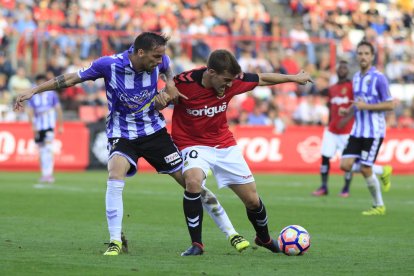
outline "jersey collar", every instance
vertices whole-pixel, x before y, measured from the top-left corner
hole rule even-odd
[[[363,76],[360,70],[359,74],[361,78],[362,77],[369,74],[374,73],[372,72],[376,71],[376,67],[375,66],[371,66],[371,67]]]

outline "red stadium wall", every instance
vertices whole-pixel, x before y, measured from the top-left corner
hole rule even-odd
[[[290,127],[284,134],[274,134],[272,128],[264,127],[256,128],[242,127],[236,127],[234,133],[240,146],[242,146],[244,155],[252,170],[262,172],[319,173],[320,160],[320,150],[322,139],[323,127]],[[389,130],[386,138],[382,146],[377,159],[377,164],[389,164],[393,165],[396,173],[414,173],[414,130],[394,130]],[[339,172],[339,155],[332,159],[331,167],[332,171]]]
[[[37,147],[33,139],[33,134],[31,126],[27,123],[0,123],[0,170],[4,171],[29,170],[38,170],[39,168]],[[83,170],[88,166],[89,160],[89,134],[88,130],[84,124],[79,122],[68,122],[64,124],[64,134],[57,134],[54,142],[55,162],[55,166],[57,170]]]
[[[319,173],[320,157],[320,149],[323,131],[323,127],[290,127],[284,134],[275,134],[272,127],[255,127],[237,126],[232,129],[247,161],[254,172],[277,173]],[[37,149],[34,143],[31,128],[27,123],[0,123],[0,170],[4,171],[13,170],[38,170]],[[83,123],[65,123],[65,132],[61,135],[57,135],[55,147],[56,170],[85,170],[89,164],[89,131]],[[388,133],[377,159],[378,164],[389,164],[393,165],[395,173],[414,174],[414,129],[391,129]],[[139,171],[154,171],[142,158],[139,162]],[[332,161],[331,167],[333,172],[339,172],[339,158],[335,157]]]
[[[319,173],[320,160],[320,149],[324,127],[289,127],[284,134],[276,134],[272,127],[258,127],[236,126],[232,130],[237,140],[243,151],[245,158],[253,172],[274,173]],[[394,168],[394,173],[409,174],[414,174],[414,129],[393,129],[388,131],[387,136],[382,146],[377,159],[377,164],[391,164]],[[331,160],[331,172],[340,172],[339,165],[339,155]],[[149,164],[143,160],[139,160],[139,166],[140,170],[152,170]]]

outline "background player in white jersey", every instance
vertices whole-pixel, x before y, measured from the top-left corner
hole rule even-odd
[[[53,174],[54,170],[54,160],[53,143],[55,135],[54,133],[57,119],[59,122],[57,129],[58,134],[63,132],[63,113],[57,93],[53,90],[48,90],[41,94],[34,95],[28,102],[26,111],[33,128],[36,144],[38,145],[39,153],[39,160],[41,172],[41,178],[38,180],[42,183],[54,183],[54,178]],[[38,84],[43,83],[46,79],[44,75],[37,75],[35,79],[37,85]]]
[[[168,174],[174,178],[181,186],[185,187],[181,171],[182,165],[182,159],[180,154],[166,130],[164,117],[155,108],[155,100],[158,78],[163,77],[166,83],[166,91],[173,101],[180,96],[173,81],[173,74],[170,67],[170,58],[165,54],[168,38],[151,32],[144,32],[135,39],[133,47],[126,51],[112,56],[105,56],[97,59],[88,67],[77,72],[64,74],[37,86],[17,98],[15,105],[17,110],[23,107],[23,102],[29,99],[34,95],[45,91],[69,87],[88,80],[94,80],[104,77],[107,94],[109,114],[106,121],[109,153],[107,189],[106,194],[106,212],[110,241],[108,248],[104,255],[119,255],[122,247],[122,231],[123,205],[122,194],[125,182],[125,177],[134,175],[137,170],[137,160],[141,157],[145,158],[158,172]],[[229,238],[236,249],[241,250],[249,246],[248,242],[236,232],[224,210],[213,193],[204,187],[203,192],[203,204],[218,226]]]
[[[183,173],[186,187],[183,199],[183,208],[188,229],[191,237],[192,245],[181,256],[201,255],[204,251],[204,246],[202,242],[202,225],[203,211],[200,195],[202,184],[210,168],[213,173],[220,188],[229,187],[241,199],[245,206],[248,218],[256,231],[255,243],[273,252],[278,252],[277,244],[270,236],[268,230],[267,215],[265,207],[256,191],[256,184],[253,176],[227,124],[226,111],[230,100],[236,95],[250,91],[257,86],[264,86],[287,82],[296,82],[303,85],[312,79],[303,71],[296,75],[284,75],[273,73],[261,73],[257,74],[243,73],[235,57],[229,52],[225,50],[216,50],[210,54],[207,63],[207,67],[184,72],[174,78],[178,90],[188,98],[179,98],[179,102],[175,104],[172,121],[172,138],[181,151],[184,159]],[[168,101],[168,96],[161,93],[157,98],[164,106]]]
[[[361,70],[354,75],[353,80],[354,104],[349,108],[341,108],[339,111],[343,116],[353,111],[355,119],[351,133],[346,147],[343,152],[341,162],[341,169],[346,172],[350,172],[357,158],[361,165],[361,171],[364,177],[373,200],[373,207],[366,211],[362,212],[363,215],[385,215],[386,209],[383,200],[379,182],[372,169],[381,145],[385,136],[386,128],[385,111],[391,111],[394,107],[393,99],[389,91],[388,82],[385,76],[373,66],[374,56],[374,48],[372,44],[366,41],[361,41],[357,47],[357,59]]]

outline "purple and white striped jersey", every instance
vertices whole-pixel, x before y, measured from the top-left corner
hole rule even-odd
[[[362,99],[369,104],[374,104],[393,100],[389,90],[388,82],[385,76],[374,67],[371,67],[365,75],[361,76],[360,72],[355,73],[353,80],[353,91],[355,100]],[[385,111],[380,111],[358,110],[354,107],[355,120],[351,131],[351,135],[356,137],[371,138],[378,138],[385,137],[386,129]]]
[[[28,106],[33,109],[34,116],[33,117],[33,124],[36,131],[51,129],[54,129],[56,125],[56,106],[60,105],[59,99],[55,91],[45,91],[45,92],[33,95],[33,96],[28,102]]]
[[[162,58],[162,62],[151,72],[142,71],[137,73],[133,68],[129,58],[128,54],[133,51],[133,46],[130,49],[121,53],[115,55],[102,57],[97,59],[87,68],[82,69],[78,71],[79,77],[83,80],[95,80],[99,78],[104,78],[108,103],[109,113],[106,120],[106,132],[108,138],[125,138],[131,140],[140,137],[144,137],[163,129],[166,125],[163,115],[155,109],[154,105],[155,97],[157,94],[157,85],[159,74],[165,72],[169,67],[170,63],[170,59],[166,54]]]

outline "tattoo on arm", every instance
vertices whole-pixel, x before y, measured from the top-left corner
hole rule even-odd
[[[165,71],[164,75],[167,81],[169,80],[173,80],[174,75],[172,69],[170,68],[168,68],[166,72]]]
[[[62,75],[59,76],[55,78],[55,82],[57,89],[64,88],[68,87],[67,86],[67,82],[66,84],[65,77]]]

